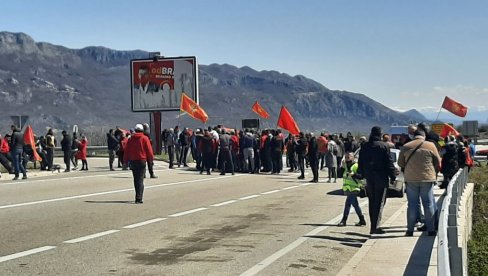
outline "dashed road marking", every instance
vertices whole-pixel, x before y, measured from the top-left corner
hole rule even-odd
[[[237,202],[237,200],[230,200],[228,201],[227,201],[216,204],[210,205],[213,207],[218,207],[230,204]]]
[[[142,226],[157,222],[162,221],[167,219],[165,218],[155,218],[157,219],[153,219],[137,223],[125,226],[123,228],[127,229],[131,229]]]
[[[291,186],[283,188],[281,189],[284,190],[288,190],[297,188],[300,186],[294,185],[296,186]]]
[[[261,195],[256,194],[254,195],[247,196],[245,197],[239,198],[239,200],[245,200],[255,198],[261,196]]]
[[[203,211],[208,209],[209,208],[205,208],[201,207],[203,208],[198,208],[182,212],[181,212],[174,214],[168,216],[170,217],[178,217],[190,214],[197,212]]]
[[[92,239],[97,238],[103,236],[109,235],[121,231],[119,230],[109,230],[103,232],[97,233],[90,235],[74,239],[65,241],[62,243],[67,243],[69,244],[76,243]]]
[[[273,190],[269,191],[261,193],[261,195],[266,195],[276,193],[282,191],[280,190]]]
[[[41,247],[25,251],[9,255],[1,257],[0,258],[0,263],[14,259],[30,255],[42,252],[56,248],[56,246],[43,246],[45,247]]]

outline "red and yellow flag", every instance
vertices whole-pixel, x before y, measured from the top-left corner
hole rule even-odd
[[[286,130],[290,133],[294,135],[298,135],[300,131],[296,122],[285,106],[282,106],[278,120],[277,126],[281,128]]]
[[[441,131],[440,136],[441,137],[446,137],[450,135],[454,135],[456,137],[460,135],[460,133],[452,126],[446,123],[444,123],[444,125]]]
[[[24,143],[30,145],[33,151],[33,156],[36,161],[41,161],[42,159],[38,154],[36,150],[36,148],[33,130],[32,129],[30,125],[26,127],[24,134]]]
[[[467,107],[460,103],[446,96],[443,102],[442,107],[443,108],[460,117],[465,117],[467,113]]]
[[[265,119],[268,119],[270,116],[258,102],[257,100],[253,105],[252,108],[252,110],[260,116]]]
[[[182,94],[180,107],[180,111],[183,111],[195,119],[202,121],[204,123],[208,120],[208,116],[204,109],[202,108],[195,102],[190,98],[183,93]]]

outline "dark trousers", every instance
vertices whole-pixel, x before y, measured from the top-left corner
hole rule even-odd
[[[24,166],[22,165],[22,161],[23,149],[22,149],[15,148],[11,150],[12,160],[12,164],[14,168],[16,178],[17,177],[18,177],[20,172],[22,172],[23,175],[26,175],[26,172]]]
[[[151,177],[154,176],[153,165],[154,167],[154,162],[152,161],[147,161],[147,165],[149,173]]]
[[[281,152],[277,152],[273,151],[271,156],[272,160],[272,172],[275,173],[280,173],[280,172],[282,168],[282,154]]]
[[[318,181],[319,175],[318,171],[319,169],[319,161],[317,156],[309,156],[309,160],[311,169],[313,174],[313,180]]]
[[[297,170],[298,168],[297,162],[295,157],[295,153],[291,152],[293,153],[288,153],[287,156],[288,154],[288,159],[290,170],[293,171]]]
[[[54,148],[46,148],[46,153],[48,164],[47,163],[48,167],[48,170],[51,170],[53,166],[54,156]]]
[[[130,166],[132,171],[134,183],[135,193],[135,200],[138,201],[142,201],[143,197],[144,185],[144,176],[146,165],[146,161],[144,160],[131,160],[130,162]]]
[[[109,156],[109,165],[110,169],[113,169],[113,163],[115,159],[115,154],[116,154],[115,150],[110,150],[110,149],[108,150]]]
[[[383,208],[386,201],[386,195],[388,183],[388,177],[382,176],[376,176],[371,178],[368,178],[366,188],[367,193],[369,202],[368,202],[370,221],[371,225],[370,232],[374,232],[380,225]]]
[[[64,162],[66,166],[66,170],[70,171],[71,155],[71,150],[66,150],[68,151],[63,151],[64,157]]]
[[[208,172],[206,173],[210,173],[210,171],[212,167],[213,159],[213,153],[209,152],[211,153],[203,153],[202,155],[202,159],[203,163],[200,167],[200,172],[202,172],[205,170]]]
[[[234,174],[234,165],[232,161],[232,159],[231,152],[229,151],[221,150],[219,156],[219,160],[220,170],[222,174],[225,174],[226,170],[226,165],[229,164],[231,171],[232,174]]]
[[[305,157],[306,156],[298,154],[298,167],[301,173],[300,177],[304,177],[305,165]]]
[[[10,174],[13,170],[13,169],[5,153],[0,153],[0,163]]]
[[[183,165],[186,166],[187,166],[187,158],[189,147],[187,146],[181,146],[181,150],[179,158],[178,163]]]
[[[342,156],[340,157],[336,157],[337,159],[337,165],[336,172],[337,178],[342,178],[342,173],[341,175],[342,169]]]
[[[169,159],[169,168],[173,168],[174,162],[174,156],[175,152],[174,145],[169,145],[171,146],[167,146],[167,148]]]
[[[259,173],[261,168],[261,163],[260,154],[259,150],[254,150],[254,172],[255,172]]]
[[[319,153],[320,169],[321,171],[326,165],[325,158],[326,154],[327,153]]]

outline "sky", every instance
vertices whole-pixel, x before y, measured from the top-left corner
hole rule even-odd
[[[414,108],[426,113],[438,112],[445,95],[469,106],[467,120],[477,112],[488,115],[488,1],[466,1],[434,0],[428,1],[352,0],[348,1],[312,0],[293,1],[285,0],[208,0],[164,1],[93,0],[73,1],[49,0],[3,0],[0,4],[0,31],[24,32],[36,40],[78,49],[88,46],[102,46],[119,50],[133,50],[158,51],[165,56],[197,56],[200,64],[225,63],[240,67],[248,66],[257,70],[274,70],[291,75],[303,75],[316,81],[333,90],[344,90],[363,94],[391,108],[402,110]]]

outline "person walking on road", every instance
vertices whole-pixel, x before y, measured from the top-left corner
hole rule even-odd
[[[146,162],[152,162],[154,158],[152,147],[149,138],[145,136],[143,132],[144,130],[142,124],[137,124],[135,127],[135,134],[131,136],[127,143],[124,155],[124,163],[126,167],[130,160],[130,167],[132,171],[134,183],[135,191],[135,204],[143,204],[144,178]]]
[[[307,141],[303,132],[299,132],[299,137],[296,142],[296,151],[298,159],[298,167],[300,171],[300,175],[297,179],[304,179],[305,177],[304,173],[305,171],[305,159],[307,151]]]
[[[313,133],[310,133],[310,138],[308,142],[308,150],[307,154],[310,164],[311,169],[313,174],[313,178],[310,182],[314,183],[318,183],[319,175],[319,171],[318,173],[319,167],[319,156],[317,140]]]
[[[150,136],[150,129],[149,124],[145,123],[143,124],[144,134],[147,138],[148,138],[152,146],[153,143]],[[158,178],[154,173],[153,166],[154,168],[154,164],[152,160],[151,162],[148,161],[147,165],[150,176],[150,178]]]
[[[88,142],[86,137],[82,135],[81,140],[79,143],[78,148],[78,150],[76,158],[81,160],[82,162],[82,166],[81,170],[85,170],[88,171],[87,154],[87,148]]]
[[[358,174],[367,180],[366,191],[367,191],[370,220],[370,234],[383,234],[386,232],[379,227],[381,222],[382,211],[386,200],[386,194],[389,183],[395,180],[398,173],[395,169],[389,148],[382,140],[382,129],[375,125],[371,130],[369,141],[363,144],[360,149],[358,165]]]
[[[419,210],[419,196],[421,199],[425,214],[425,224],[429,236],[435,236],[435,201],[433,193],[433,188],[436,182],[436,177],[440,162],[440,157],[434,143],[425,140],[426,133],[419,128],[415,133],[414,140],[404,145],[400,152],[398,160],[398,164],[404,171],[404,177],[406,185],[406,191],[408,204],[407,215],[407,227],[406,236],[413,236],[413,233]]]
[[[362,226],[366,225],[366,222],[358,201],[357,197],[361,189],[362,185],[357,178],[356,174],[358,169],[358,164],[354,160],[354,152],[348,152],[345,156],[344,168],[343,181],[343,186],[342,188],[345,195],[347,196],[344,208],[343,216],[338,226],[346,226],[346,224],[350,210],[351,205],[353,206],[359,218],[359,222],[355,226]]]

